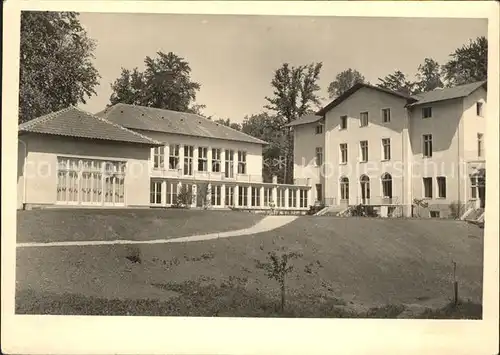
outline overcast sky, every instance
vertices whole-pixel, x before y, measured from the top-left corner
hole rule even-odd
[[[428,19],[329,17],[235,16],[196,15],[133,14],[81,13],[80,19],[91,37],[97,41],[95,65],[102,77],[97,92],[82,108],[94,113],[103,109],[108,102],[111,92],[110,85],[120,74],[122,67],[142,69],[145,56],[154,56],[157,51],[173,52],[187,60],[192,68],[192,79],[201,84],[201,89],[197,95],[197,103],[206,105],[205,114],[241,122],[245,115],[261,112],[266,103],[264,96],[273,94],[270,84],[274,71],[285,62],[295,65],[322,62],[323,66],[320,79],[321,94],[327,102],[327,86],[340,71],[349,68],[357,69],[372,83],[397,69],[413,76],[425,57],[431,57],[443,64],[454,49],[479,36],[487,36],[487,21],[479,19]]]

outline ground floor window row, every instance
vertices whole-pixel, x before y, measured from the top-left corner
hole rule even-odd
[[[236,186],[216,184],[203,184],[181,183],[177,181],[170,181],[152,180],[150,186],[150,203],[154,205],[174,205],[182,203],[179,199],[182,190],[188,189],[191,199],[189,205],[195,205],[200,206],[209,202],[210,206],[223,207],[233,206],[238,207],[266,207],[289,208],[308,208],[308,189],[293,188],[253,186]],[[272,197],[276,193],[276,199]]]
[[[65,157],[58,157],[57,172],[56,198],[58,203],[68,204],[111,205],[123,205],[125,202],[125,172],[126,162],[120,161],[111,161],[91,159],[85,159]]]

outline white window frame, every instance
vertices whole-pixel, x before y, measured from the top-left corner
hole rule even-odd
[[[238,151],[238,174],[242,175],[246,175],[248,173],[247,170],[247,162],[246,157],[247,159],[247,152],[245,151],[240,151],[242,150]]]
[[[261,204],[260,197],[260,187],[251,187],[251,206],[254,207],[260,207],[260,202]]]
[[[365,112],[360,112],[360,117],[359,119],[360,123],[360,127],[367,127],[369,123],[369,115],[368,111],[363,111]]]
[[[204,172],[208,172],[208,148],[206,147],[198,147],[198,171]],[[201,166],[201,170],[200,168]]]
[[[383,108],[382,111],[382,122],[385,123],[390,123],[391,121],[391,109],[389,108]]]
[[[210,190],[211,198],[211,205],[214,206],[218,206],[216,207],[222,206],[222,198],[221,194],[222,190],[222,186],[217,184],[213,184],[211,187],[211,192]]]
[[[307,208],[308,202],[308,195],[307,197],[308,190],[304,189],[299,189],[299,207],[302,208]]]
[[[341,143],[339,144],[340,156],[340,160],[339,158],[340,164],[347,164],[348,162],[348,144],[346,143]],[[345,160],[344,157],[344,151],[345,153]]]
[[[233,206],[235,205],[234,196],[234,186],[225,186],[225,190],[224,203],[225,206]]]
[[[176,144],[170,144],[169,147],[169,170],[177,170],[179,169],[180,157],[180,145]]]
[[[150,183],[150,204],[153,205],[162,205],[162,181],[158,180],[151,180]]]
[[[219,148],[212,148],[212,163],[211,161],[212,170],[210,171],[220,173],[221,171],[221,149]]]
[[[234,150],[226,149],[225,152],[225,178],[234,178]]]
[[[340,183],[339,185],[340,187],[340,200],[343,201],[349,201],[349,192],[350,188],[349,183],[349,178],[345,176],[343,176],[339,179]]]
[[[437,176],[436,178],[437,192],[436,197],[442,199],[446,199],[447,195],[446,181],[446,177],[444,176]]]
[[[277,189],[277,197],[276,206],[280,208],[286,207],[285,206],[285,188],[279,187]]]
[[[422,153],[424,158],[432,158],[433,154],[432,140],[433,140],[432,134],[424,134],[422,137],[423,146]]]
[[[183,175],[188,176],[193,176],[194,173],[193,168],[194,148],[194,146],[190,145],[184,145],[184,158]]]
[[[363,163],[369,162],[368,161],[369,157],[368,146],[368,141],[366,140],[362,140],[364,141],[360,141],[360,157],[359,161]],[[367,154],[362,154],[365,152]]]
[[[433,181],[432,177],[423,177],[422,181],[423,183],[423,197],[426,199],[433,199]],[[427,181],[430,185],[428,189],[426,187],[426,183]]]
[[[321,147],[316,147],[315,150],[315,163],[316,167],[318,167],[322,166],[323,162],[323,148]]]
[[[348,128],[348,117],[347,115],[343,115],[341,116],[340,117],[339,130],[347,130]],[[345,126],[344,124],[345,122]]]
[[[421,112],[422,119],[425,119],[432,118],[433,114],[433,110],[431,106],[425,106],[427,107],[422,107]]]
[[[315,127],[315,134],[318,135],[323,133],[323,123],[318,123]]]
[[[381,139],[382,149],[382,161],[390,161],[391,159],[391,139],[389,138],[383,138]]]
[[[158,146],[153,148],[153,169],[162,170],[165,168],[165,147],[163,146]]]
[[[247,186],[238,186],[238,206],[245,207],[249,206],[248,205],[248,199],[249,187]]]

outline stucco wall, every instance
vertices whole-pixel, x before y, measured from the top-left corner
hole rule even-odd
[[[127,168],[125,180],[125,204],[131,206],[144,206],[149,205],[149,193],[150,183],[148,166],[150,150],[148,146],[84,140],[78,140],[62,137],[43,135],[22,135],[19,139],[23,141],[27,149],[27,156],[24,173],[26,189],[24,193],[25,203],[37,205],[48,204],[55,204],[57,196],[57,156],[118,160],[127,162]],[[18,172],[18,191],[22,191],[23,179]],[[22,149],[20,149],[19,160],[23,157]],[[23,165],[21,161],[18,165]]]
[[[362,174],[366,174],[370,179],[371,200],[375,201],[383,196],[382,189],[381,176],[386,172],[392,175],[393,183],[392,188],[393,196],[402,202],[403,190],[402,178],[403,170],[403,129],[407,126],[404,106],[406,102],[404,99],[369,88],[362,88],[327,113],[325,119],[326,142],[325,147],[325,160],[330,165],[325,169],[326,183],[326,198],[333,197],[340,201],[340,187],[339,180],[342,175],[348,177],[350,186],[349,203],[356,204],[361,197],[361,192],[359,180]],[[391,143],[391,161],[382,161],[382,138],[389,138]],[[369,153],[368,162],[360,162],[360,144],[362,140],[367,140]],[[348,143],[348,163],[344,165],[340,163],[340,143]],[[369,112],[369,121],[368,126],[360,127],[359,117],[361,112]],[[382,112],[385,108],[391,108],[391,122],[383,123]],[[340,130],[340,117],[345,115],[348,117],[346,130]]]

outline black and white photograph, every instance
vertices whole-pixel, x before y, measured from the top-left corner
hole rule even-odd
[[[226,13],[180,12],[131,10],[99,10],[69,5],[60,9],[20,9],[15,95],[2,121],[10,120],[12,146],[8,189],[13,197],[8,204],[11,232],[1,234],[13,243],[13,316],[88,316],[96,321],[117,315],[130,322],[138,318],[304,320],[321,319],[392,320],[397,328],[400,321],[485,320],[485,297],[498,297],[498,280],[486,287],[485,262],[491,263],[489,274],[498,277],[498,250],[487,257],[485,244],[498,247],[498,100],[498,72],[491,72],[491,50],[498,52],[498,33],[493,38],[489,16],[411,16],[376,16],[359,11],[359,15]]]

